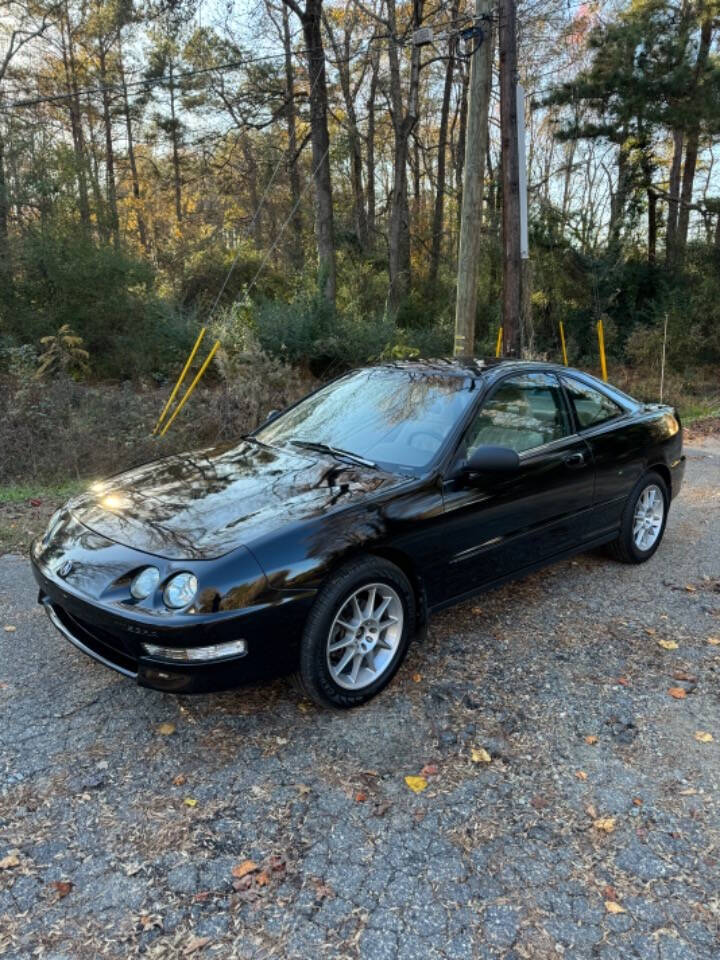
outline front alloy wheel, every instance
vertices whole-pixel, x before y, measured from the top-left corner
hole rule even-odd
[[[299,679],[304,690],[318,704],[346,708],[361,704],[374,696],[387,685],[403,660],[415,626],[415,597],[411,586],[403,571],[385,559],[369,556],[350,561],[329,578],[318,595],[308,617],[301,642]]]
[[[327,642],[327,662],[331,677],[340,686],[349,690],[360,690],[376,681],[391,665],[403,633],[404,615],[402,602],[398,594],[390,585],[382,583],[371,583],[354,591],[336,616],[329,631]]]

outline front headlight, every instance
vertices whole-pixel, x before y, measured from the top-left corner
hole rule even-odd
[[[160,572],[156,567],[150,566],[139,571],[133,579],[130,586],[130,591],[133,597],[138,600],[144,599],[153,593],[159,584],[160,578]]]
[[[169,580],[165,588],[163,596],[165,604],[170,608],[177,609],[185,607],[192,602],[196,594],[198,586],[198,581],[194,574],[188,572],[184,572],[176,575]]]

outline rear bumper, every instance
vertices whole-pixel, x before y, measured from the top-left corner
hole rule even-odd
[[[296,664],[299,639],[309,602],[306,598],[270,604],[227,618],[198,617],[198,624],[180,629],[161,625],[151,618],[142,623],[136,616],[131,620],[78,597],[54,582],[33,562],[33,572],[40,589],[39,599],[54,627],[76,648],[99,663],[146,687],[170,693],[200,693],[225,690],[292,670]],[[249,651],[242,656],[207,662],[171,662],[147,656],[143,648],[143,638],[159,646],[176,647],[202,646],[234,639],[246,639]]]

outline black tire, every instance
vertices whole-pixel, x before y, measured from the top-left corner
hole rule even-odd
[[[349,561],[337,570],[325,583],[314,602],[304,628],[300,649],[299,669],[297,677],[300,687],[306,695],[319,705],[345,709],[357,706],[370,700],[390,682],[406,655],[409,643],[414,634],[416,618],[416,600],[411,584],[401,569],[383,558],[367,556]],[[333,621],[354,593],[364,584],[385,583],[398,594],[403,608],[403,627],[400,639],[391,660],[376,681],[356,691],[343,688],[332,677],[328,666],[327,643]]]
[[[608,551],[613,558],[621,562],[631,564],[640,564],[650,559],[659,547],[664,535],[670,503],[669,492],[665,481],[660,474],[655,471],[649,471],[642,476],[629,496],[623,512],[620,532],[618,538],[608,545]],[[657,486],[661,491],[664,505],[662,522],[659,534],[650,548],[642,551],[635,542],[633,535],[633,520],[637,503],[645,489],[651,485]]]

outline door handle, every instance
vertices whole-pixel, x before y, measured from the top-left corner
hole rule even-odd
[[[580,452],[576,452],[565,457],[564,462],[569,468],[576,469],[585,466],[585,459],[584,454]]]

